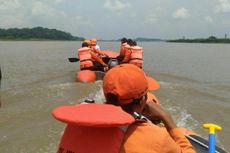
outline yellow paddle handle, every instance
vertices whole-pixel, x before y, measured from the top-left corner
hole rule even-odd
[[[218,125],[210,123],[205,123],[207,124],[203,124],[203,128],[209,129],[209,134],[215,134],[215,130],[220,130],[218,131],[222,130],[222,127]]]

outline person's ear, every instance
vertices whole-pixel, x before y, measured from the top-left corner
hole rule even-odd
[[[147,100],[147,94],[145,95],[141,98],[140,103],[141,110],[143,110],[146,104]]]
[[[139,100],[138,98],[138,103],[134,105],[133,106],[133,111],[140,113],[141,113],[144,108],[146,103],[146,99],[145,96],[142,96]]]

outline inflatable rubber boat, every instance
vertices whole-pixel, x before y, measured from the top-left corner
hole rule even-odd
[[[58,120],[67,124],[67,126],[62,137],[59,145],[58,152],[68,152],[89,153],[93,152],[97,153],[110,153],[119,152],[120,146],[125,132],[124,129],[134,122],[134,118],[130,115],[126,113],[119,107],[113,105],[105,104],[95,104],[93,100],[86,100],[85,102],[80,104],[69,106],[61,106],[56,108],[52,111],[52,115]],[[195,149],[197,153],[207,153],[209,148],[208,144],[208,140],[202,137],[186,128],[180,128],[180,129],[191,143]],[[151,93],[148,93],[148,100],[152,100],[155,103],[160,104],[156,96]],[[228,153],[225,150],[217,146],[216,147],[216,153]]]
[[[106,72],[104,70],[103,72],[103,67],[101,67],[101,71],[82,70],[81,70],[77,72],[76,73],[76,81],[81,82],[93,82],[97,80],[101,80]],[[102,59],[109,67],[110,68],[116,65],[117,64],[118,64],[116,57],[120,54],[119,53],[110,51],[108,50],[102,51],[107,55],[106,57],[102,57]],[[99,66],[100,68],[100,65]]]

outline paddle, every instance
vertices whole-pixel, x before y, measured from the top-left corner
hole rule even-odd
[[[70,63],[74,62],[78,62],[80,60],[77,58],[68,58],[69,62],[72,62]]]
[[[209,144],[208,140],[207,140],[204,138],[200,136],[196,135],[186,135],[186,139],[187,137],[188,139],[193,146],[196,150],[197,152],[202,153],[208,153],[209,148]],[[216,147],[216,153],[226,153],[228,152],[223,149],[217,146]]]
[[[215,124],[207,123],[205,124],[203,124],[203,128],[209,129],[209,152],[207,153],[215,153],[215,149],[216,151],[215,146],[215,130],[221,130],[223,129],[219,126]]]
[[[74,57],[72,58],[68,58],[69,62],[78,62],[79,60],[80,59]],[[110,58],[111,57],[103,57],[103,61],[106,63],[108,63],[108,62]]]

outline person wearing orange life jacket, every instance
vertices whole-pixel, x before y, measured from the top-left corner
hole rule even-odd
[[[91,48],[93,46],[95,49],[100,50],[100,46],[97,44],[97,40],[98,39],[94,38],[90,40]]]
[[[142,68],[143,60],[143,48],[139,46],[138,47],[136,41],[133,41],[133,43],[131,47],[131,52],[129,60],[130,65],[131,64],[133,64],[139,67],[140,68]]]
[[[97,46],[97,40],[94,38],[90,40],[90,47],[95,54],[99,57],[102,56],[103,57],[104,56],[108,56],[106,54],[101,51],[100,52],[100,48],[98,44]]]
[[[151,83],[142,70],[131,64],[123,64],[118,66],[117,66],[107,72],[103,80],[103,90],[106,98],[107,104],[80,104],[73,106],[60,106],[52,111],[53,116],[57,119],[68,124],[61,139],[57,153],[65,153],[69,152],[80,153],[134,153],[195,153],[191,145],[185,137],[177,128],[170,115],[153,102],[146,102],[146,95],[148,90],[159,89],[159,84],[155,83]],[[149,122],[140,114],[144,114],[151,119],[160,118],[164,123],[167,129],[161,128]]]
[[[107,70],[108,70],[108,68],[107,64],[106,64],[99,58],[97,56],[94,52],[93,53],[90,47],[89,49],[89,44],[87,42],[83,42],[82,44],[82,48],[78,49],[78,56],[80,60],[80,69],[83,70],[94,70],[94,71],[98,70],[102,70],[103,71],[104,69]],[[93,60],[94,60],[102,65],[104,68],[103,70],[102,69],[98,69],[98,68],[94,66]]]
[[[173,120],[169,113],[162,109],[158,104],[151,102],[147,102],[147,92],[150,87],[143,70],[131,64],[122,64],[115,67],[106,73],[103,79],[103,89],[106,99],[107,104],[119,106],[126,112],[130,114],[134,114],[138,120],[129,126],[126,132],[120,149],[120,153],[182,153],[195,153],[194,149],[183,133],[182,133]],[[148,121],[149,120],[157,120],[159,119],[164,122],[165,128],[160,127]]]
[[[87,43],[90,47],[90,40],[86,39],[82,42],[84,42]]]
[[[125,46],[126,44],[127,46],[127,39],[125,37],[121,39],[120,42],[121,42],[120,47],[120,53],[118,57],[117,55],[117,59],[120,64],[121,62],[124,58]]]
[[[127,43],[124,47],[124,57],[121,63],[128,63],[130,59],[131,53],[131,47],[133,44],[133,40],[132,39],[128,39],[127,42]]]

